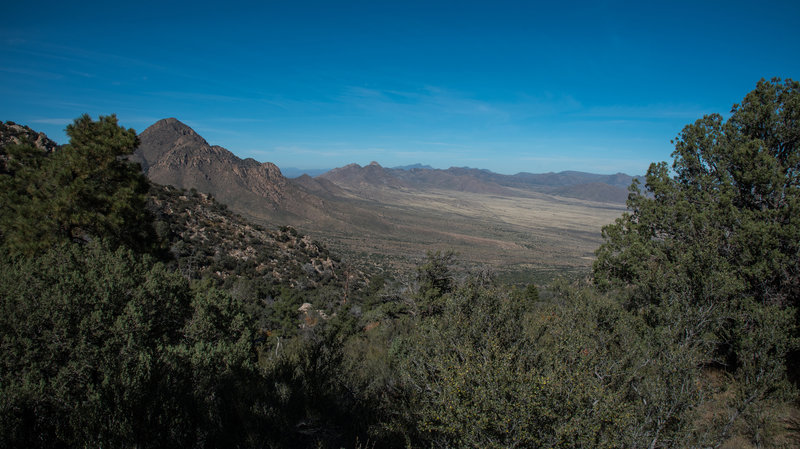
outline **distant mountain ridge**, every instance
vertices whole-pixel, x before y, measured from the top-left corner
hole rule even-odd
[[[416,163],[416,164],[401,166],[391,167],[394,169],[406,170],[419,169],[431,169],[435,168],[429,165],[424,165],[420,163]]]
[[[263,208],[265,204],[275,213],[308,217],[310,209],[323,208],[319,195],[341,195],[343,189],[357,195],[366,195],[373,198],[369,191],[377,188],[454,190],[460,192],[514,196],[530,192],[542,193],[599,202],[624,203],[627,198],[627,188],[635,177],[624,174],[604,175],[572,171],[536,174],[523,172],[512,175],[499,174],[488,170],[463,167],[453,167],[443,170],[420,164],[416,164],[394,168],[384,168],[377,161],[364,166],[352,164],[330,170],[313,177],[306,175],[290,180],[272,163],[239,158],[225,148],[208,143],[192,129],[175,118],[159,120],[140,134],[141,145],[131,159],[140,163],[147,176],[155,182],[214,193],[223,202],[247,205],[254,208]],[[311,214],[317,216],[326,212]]]
[[[636,177],[620,173],[612,175],[603,175],[572,171],[536,174],[522,172],[514,175],[504,175],[482,169],[452,167],[445,170],[413,166],[397,168],[384,168],[375,161],[364,167],[357,164],[352,164],[331,170],[319,176],[351,191],[360,192],[375,186],[394,188],[417,189],[437,189],[486,194],[517,196],[526,191],[542,193],[600,202],[623,203],[627,200],[627,189]]]
[[[304,175],[315,177],[325,173],[331,169],[305,169],[293,167],[281,167],[281,171],[283,175],[287,178],[298,178]]]
[[[157,183],[211,193],[224,203],[229,204],[251,218],[277,223],[301,225],[310,221],[317,223],[326,222],[338,228],[349,228],[354,216],[360,216],[359,222],[370,222],[371,206],[355,205],[348,199],[357,198],[371,202],[381,202],[387,197],[381,192],[390,189],[408,191],[449,191],[510,197],[534,194],[546,194],[595,202],[623,204],[627,198],[627,188],[635,177],[623,174],[603,175],[571,171],[556,173],[503,175],[483,169],[456,167],[443,170],[420,164],[387,169],[375,161],[365,166],[351,164],[330,170],[315,177],[306,174],[294,179],[286,178],[277,166],[269,162],[261,163],[250,158],[242,159],[220,146],[210,144],[187,125],[174,118],[167,118],[154,123],[139,135],[140,145],[131,159],[140,163],[147,177]]]

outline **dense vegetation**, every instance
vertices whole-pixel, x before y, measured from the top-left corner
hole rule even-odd
[[[461,270],[453,253],[430,253],[414,272],[370,278],[350,270],[318,244],[288,228],[270,232],[244,223],[205,195],[148,185],[136,167],[123,158],[136,147],[136,134],[118,126],[115,117],[79,118],[68,130],[70,145],[47,152],[24,140],[2,147],[0,162],[0,447],[643,447],[796,446],[800,441],[783,420],[797,399],[798,343],[798,299],[800,292],[800,82],[762,80],[726,120],[714,114],[687,126],[677,139],[673,165],[652,164],[644,188],[632,185],[628,213],[604,229],[591,285],[556,281],[546,286],[502,285],[489,272]]]

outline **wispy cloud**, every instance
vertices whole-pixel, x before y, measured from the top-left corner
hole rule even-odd
[[[648,105],[617,105],[597,106],[583,109],[574,115],[582,117],[608,119],[630,120],[653,119],[680,119],[700,117],[711,112],[697,105],[653,104]]]
[[[306,155],[325,158],[339,158],[346,157],[355,160],[372,155],[383,154],[393,151],[385,148],[379,148],[375,147],[367,148],[313,148],[298,146],[275,146],[273,153],[282,153],[294,155]]]
[[[633,175],[639,175],[645,172],[651,161],[643,159],[589,157],[551,156],[521,156],[517,158],[520,161],[535,163],[545,167],[569,167],[573,170],[581,170],[596,173],[612,173],[621,172]]]
[[[29,69],[25,68],[11,67],[0,67],[0,72],[12,73],[13,74],[28,76],[48,80],[55,80],[64,78],[62,74],[53,72]]]
[[[15,52],[45,59],[51,59],[79,63],[88,62],[101,63],[105,65],[119,65],[143,67],[165,71],[168,68],[150,62],[113,53],[100,52],[83,48],[45,42],[24,41],[23,45],[10,49]]]
[[[410,141],[411,144],[428,146],[441,147],[460,149],[470,148],[470,146],[462,144],[455,143],[449,142],[425,141]]]
[[[62,126],[65,126],[72,123],[74,119],[68,118],[41,118],[29,120],[31,123],[42,124]]]
[[[114,70],[126,73],[134,69],[148,73],[160,73],[176,79],[184,79],[207,82],[212,82],[197,71],[190,70],[170,64],[161,64],[148,60],[133,58],[123,54],[99,51],[57,43],[32,40],[15,40],[13,45],[7,45],[4,51],[26,56],[31,61],[43,61],[47,63],[70,68],[67,73],[77,76],[92,78],[98,77],[102,71]],[[139,79],[145,80],[149,77],[143,74]]]
[[[483,116],[505,119],[509,115],[506,111],[491,103],[475,99],[455,91],[433,86],[426,86],[414,91],[390,89],[380,89],[351,86],[346,88],[336,99],[343,104],[373,112],[403,115],[428,116],[468,115]]]
[[[145,92],[145,94],[154,96],[171,98],[183,100],[207,102],[240,102],[249,101],[250,99],[243,96],[238,96],[219,94],[192,92],[170,91],[159,91],[157,92]]]
[[[71,74],[85,78],[95,78],[95,75],[90,73],[74,70],[67,71]]]
[[[209,118],[208,121],[216,122],[231,123],[265,123],[270,121],[266,119],[247,117],[215,117],[213,118]]]

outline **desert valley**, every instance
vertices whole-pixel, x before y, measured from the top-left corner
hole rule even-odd
[[[511,278],[528,277],[543,280],[559,276],[585,276],[589,274],[594,252],[601,242],[601,228],[621,216],[632,177],[624,174],[603,175],[575,172],[505,175],[477,169],[385,168],[375,162],[362,167],[356,164],[334,169],[312,178],[306,174],[293,179],[284,177],[274,164],[239,158],[222,147],[210,144],[178,119],[159,120],[140,134],[141,143],[131,160],[139,162],[148,178],[156,183],[209,193],[233,210],[258,223],[271,226],[290,225],[324,242],[344,257],[348,263],[358,266],[406,268],[416,265],[428,251],[455,251],[462,262],[474,266],[492,267],[499,275]]]

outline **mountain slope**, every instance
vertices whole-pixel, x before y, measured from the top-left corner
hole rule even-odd
[[[209,195],[196,191],[181,190],[170,186],[153,185],[150,190],[148,208],[155,218],[155,226],[160,236],[168,245],[168,249],[183,274],[188,277],[215,277],[221,280],[235,279],[243,275],[251,279],[261,279],[269,286],[286,285],[292,287],[315,288],[338,281],[342,275],[338,260],[320,243],[286,225],[277,230],[268,230],[239,216]]]
[[[243,213],[254,218],[275,221],[285,221],[291,217],[298,218],[319,215],[316,210],[322,205],[320,199],[299,188],[284,177],[277,166],[269,162],[260,163],[252,159],[241,159],[223,147],[210,145],[188,126],[173,118],[158,121],[140,134],[140,145],[131,160],[140,162],[145,173],[150,180],[156,183],[184,188],[193,188],[213,194],[222,202],[234,206]]]

